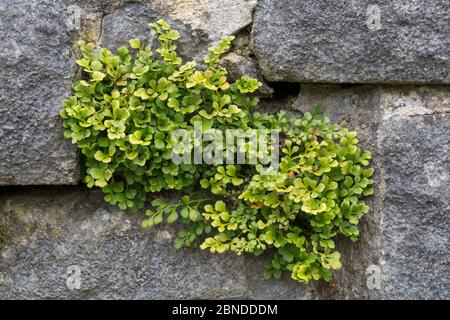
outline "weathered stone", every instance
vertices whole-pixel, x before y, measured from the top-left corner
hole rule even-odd
[[[79,177],[76,148],[63,138],[62,122],[59,116],[62,99],[70,95],[71,77],[74,73],[74,60],[70,49],[74,32],[68,22],[70,13],[65,6],[56,1],[8,1],[0,3],[0,41],[2,45],[0,52],[0,114],[2,118],[0,125],[0,185],[59,184],[77,184]]]
[[[0,196],[0,229],[3,236],[0,240],[0,299],[51,299],[55,298],[86,299],[205,299],[209,298],[310,299],[315,297],[315,287],[297,284],[287,277],[281,281],[264,281],[262,274],[263,268],[261,259],[247,256],[237,256],[233,254],[216,255],[200,250],[176,250],[173,245],[177,227],[163,226],[148,231],[140,228],[140,220],[144,217],[127,215],[105,204],[100,193],[80,188],[60,189],[53,187],[44,191],[22,189],[2,192]],[[81,272],[79,290],[75,279],[77,270]]]
[[[152,7],[156,8],[161,13],[166,15],[173,20],[178,20],[188,25],[193,29],[201,29],[209,35],[210,40],[217,40],[224,36],[234,34],[252,23],[252,14],[258,0],[156,0],[152,2]]]
[[[448,18],[450,14],[450,1],[357,0],[334,1],[330,0],[259,0],[257,6],[252,33],[252,45],[264,75],[270,81],[358,83],[450,83],[450,24]]]
[[[121,46],[127,46],[131,38],[140,38],[144,43],[153,45],[151,47],[157,47],[157,40],[154,33],[147,24],[155,22],[162,17],[167,21],[172,23],[172,28],[176,29],[180,32],[181,36],[178,42],[179,47],[178,51],[184,59],[192,59],[192,56],[198,55],[201,50],[207,46],[208,40],[208,35],[200,30],[194,30],[178,21],[173,21],[165,17],[145,4],[137,3],[127,3],[125,4],[103,18],[101,36],[99,40],[99,44],[110,49],[116,49]]]
[[[260,75],[257,68],[256,64],[251,59],[233,52],[230,52],[224,56],[221,60],[222,66],[226,68],[228,72],[228,77],[233,81],[237,80],[244,76],[254,78],[261,82],[262,86],[258,89],[257,94],[263,97],[271,96],[273,94],[274,90],[270,88],[264,79]]]
[[[330,298],[357,298],[438,299],[448,299],[450,295],[450,259],[447,251],[450,229],[450,211],[448,205],[450,198],[450,87],[391,87],[373,86],[301,85],[300,97],[293,103],[293,109],[301,111],[311,111],[317,103],[323,105],[326,113],[333,121],[345,121],[350,128],[358,131],[358,137],[363,147],[373,152],[373,164],[376,170],[375,180],[376,186],[375,196],[367,201],[372,209],[364,218],[361,224],[361,239],[356,243],[341,241],[339,246],[343,253],[343,270],[335,273],[332,285],[320,284],[320,296]]]
[[[177,42],[179,54],[186,60],[195,60],[201,63],[203,57],[207,52],[207,48],[224,36],[234,34],[251,23],[252,19],[252,11],[256,4],[256,0],[246,1],[242,0],[210,1],[181,1],[177,0],[163,1],[156,0],[149,3],[126,3],[110,14],[104,17],[100,44],[105,47],[114,48],[128,44],[128,40],[137,37],[157,47],[157,40],[154,36],[154,32],[148,27],[148,23],[156,21],[161,18],[172,24],[172,28],[180,32],[181,37]]]
[[[384,151],[382,164],[385,169],[385,191],[383,219],[381,227],[385,251],[384,259],[386,263],[388,277],[385,290],[390,298],[399,299],[399,298],[450,299],[450,258],[448,253],[450,228],[450,142],[450,114],[433,114],[408,118],[394,118],[382,125],[379,139]]]

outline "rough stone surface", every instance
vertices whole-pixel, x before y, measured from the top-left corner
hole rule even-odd
[[[450,258],[448,253],[450,228],[450,139],[450,115],[436,115],[415,116],[411,119],[392,119],[388,128],[384,125],[380,140],[384,147],[383,165],[386,169],[386,184],[384,204],[384,217],[382,226],[387,270],[389,276],[386,286],[386,292],[392,298],[401,298],[450,299]]]
[[[341,1],[325,0],[260,0],[257,5],[252,32],[252,45],[265,77],[270,81],[356,83],[450,83],[450,2],[422,0],[414,1],[392,0],[345,0]]]
[[[46,190],[28,189],[5,191],[0,196],[0,299],[51,299],[55,298],[86,299],[203,299],[212,298],[307,299],[315,298],[315,288],[296,284],[287,277],[282,281],[264,281],[262,275],[263,268],[261,259],[232,255],[216,255],[200,250],[176,250],[173,246],[173,239],[176,233],[175,228],[167,226],[146,231],[139,226],[142,216],[130,216],[104,204],[101,194],[84,188],[58,189],[53,187]],[[80,288],[76,290],[74,279],[76,267],[80,272]]]
[[[171,23],[173,28],[180,32],[181,38],[177,41],[178,51],[184,60],[195,60],[201,63],[203,57],[207,52],[207,48],[219,40],[223,36],[235,34],[250,24],[252,20],[252,11],[256,4],[255,0],[246,1],[242,0],[210,1],[203,0],[195,1],[181,1],[177,0],[163,1],[158,0],[147,3],[126,3],[103,18],[102,33],[99,41],[102,46],[113,48],[128,44],[129,39],[137,37],[150,43],[155,47],[158,46],[154,32],[148,27],[148,23],[155,22],[161,18]]]
[[[231,52],[224,56],[221,60],[222,66],[226,68],[228,72],[228,77],[233,81],[237,80],[244,76],[254,78],[261,82],[262,86],[258,90],[257,94],[262,97],[271,96],[274,91],[265,81],[263,77],[259,73],[257,67],[254,61],[247,57]]]
[[[344,269],[335,273],[334,284],[320,284],[319,295],[329,298],[355,298],[428,299],[448,299],[450,295],[450,258],[448,252],[450,223],[450,87],[421,87],[409,86],[403,87],[320,85],[305,85],[301,87],[299,96],[292,106],[295,111],[311,111],[317,103],[325,106],[325,112],[334,121],[345,121],[350,128],[358,131],[358,137],[362,145],[373,152],[373,163],[375,167],[376,196],[368,201],[372,209],[364,218],[361,225],[361,239],[355,244],[342,240],[339,245],[343,253]]]
[[[176,29],[180,32],[181,37],[177,43],[179,47],[178,51],[184,59],[190,60],[200,54],[208,45],[208,35],[201,30],[194,30],[188,25],[167,18],[145,4],[139,3],[126,3],[103,18],[101,34],[99,41],[99,45],[112,49],[116,49],[121,46],[128,45],[129,40],[133,38],[139,38],[145,43],[150,43],[154,48],[158,46],[156,37],[148,25],[151,22],[156,22],[158,19],[163,18],[172,24],[172,28]]]
[[[76,148],[67,140],[62,139],[62,122],[58,115],[62,99],[70,95],[71,76],[74,72],[74,60],[70,49],[74,33],[66,24],[68,13],[63,5],[57,5],[56,1],[8,1],[0,2],[0,40],[2,44],[0,51],[0,114],[2,119],[0,123],[0,185],[45,184],[77,184],[79,176],[78,163]]]
[[[234,34],[252,23],[252,14],[258,0],[154,0],[151,5],[159,11],[174,20],[179,20],[195,29],[201,29],[208,34],[211,40],[217,40],[224,36]]]

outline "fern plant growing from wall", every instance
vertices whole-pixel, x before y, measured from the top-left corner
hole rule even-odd
[[[280,278],[285,271],[290,272],[292,279],[301,282],[331,278],[331,271],[341,267],[341,256],[335,247],[335,236],[342,235],[356,241],[359,235],[358,222],[369,209],[363,198],[373,193],[373,169],[369,167],[371,153],[358,147],[357,133],[330,122],[322,113],[306,113],[301,117],[289,116],[285,113],[263,114],[253,111],[259,102],[254,92],[262,85],[255,79],[243,77],[234,82],[228,82],[227,71],[220,64],[220,57],[231,48],[233,37],[225,37],[215,46],[210,48],[202,67],[192,61],[184,63],[176,52],[179,35],[168,23],[160,20],[149,25],[157,34],[160,46],[155,52],[138,39],[131,39],[128,47],[121,47],[114,53],[104,47],[97,51],[94,45],[79,41],[82,56],[76,61],[82,69],[82,78],[73,83],[73,95],[64,101],[60,115],[64,120],[64,135],[80,148],[84,158],[83,180],[89,188],[98,187],[105,193],[105,201],[131,213],[148,207],[142,227],[150,228],[161,223],[179,223],[183,225],[175,242],[176,248],[195,247],[217,253],[228,251],[258,255],[265,253],[264,278]],[[227,129],[243,134],[238,144],[226,144]],[[169,201],[160,192],[175,191]],[[275,159],[276,166],[264,166],[268,159]],[[208,137],[195,135],[196,129],[208,133]],[[196,158],[194,150],[203,150],[202,157]],[[263,132],[275,133],[264,141]],[[240,162],[235,160],[238,153],[244,155]],[[217,161],[230,158],[236,161]]]

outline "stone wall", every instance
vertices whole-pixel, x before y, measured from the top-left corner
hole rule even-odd
[[[161,0],[139,1],[115,0],[0,0],[0,68],[0,299],[31,298],[83,298],[156,299],[179,298],[347,299],[450,298],[450,260],[448,250],[450,238],[450,2],[434,0],[342,0]],[[335,273],[332,281],[305,285],[295,283],[287,277],[279,281],[263,281],[261,259],[231,255],[218,256],[204,252],[174,249],[172,243],[176,227],[164,226],[147,231],[139,228],[140,217],[124,214],[103,202],[102,195],[79,184],[80,160],[76,148],[63,138],[61,120],[58,115],[62,99],[70,95],[72,80],[78,76],[75,43],[82,38],[114,49],[133,37],[154,41],[147,23],[161,18],[170,21],[181,32],[180,53],[186,59],[199,59],[210,44],[227,34],[236,34],[236,45],[223,60],[235,78],[244,74],[264,81],[262,109],[270,111],[281,108],[293,112],[305,112],[322,103],[326,114],[336,121],[346,120],[348,127],[358,131],[361,144],[374,153],[376,195],[369,200],[372,209],[361,222],[361,239],[355,244],[342,240],[338,243],[343,255],[343,268]],[[69,283],[74,272],[80,272],[82,281],[79,290]]]

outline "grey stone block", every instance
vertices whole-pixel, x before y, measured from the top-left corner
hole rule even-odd
[[[358,0],[335,1],[331,0],[260,0],[257,5],[252,32],[252,45],[264,75],[269,81],[348,83],[414,83],[418,84],[439,83],[446,84],[450,83],[450,1]]]
[[[0,111],[1,118],[0,125],[0,185],[61,184],[77,184],[79,177],[78,159],[76,148],[67,140],[63,138],[62,121],[59,116],[62,99],[70,95],[72,77],[75,71],[75,62],[71,49],[71,45],[75,30],[71,30],[70,24],[66,24],[70,14],[64,5],[59,4],[55,1],[39,1],[2,1],[0,8],[0,41],[2,45],[0,52]]]
[[[221,37],[234,34],[252,23],[252,11],[256,4],[256,0],[246,1],[242,0],[210,1],[199,1],[191,0],[187,1],[171,0],[169,1],[154,1],[147,3],[126,3],[104,17],[102,27],[102,32],[100,40],[101,45],[110,48],[116,48],[122,45],[127,45],[129,39],[138,37],[145,43],[149,43],[155,48],[159,46],[153,31],[148,27],[148,23],[163,19],[171,23],[171,27],[180,32],[181,38],[177,40],[178,52],[185,61],[196,60],[199,64],[203,63],[203,56],[208,53],[207,48],[217,42]]]

